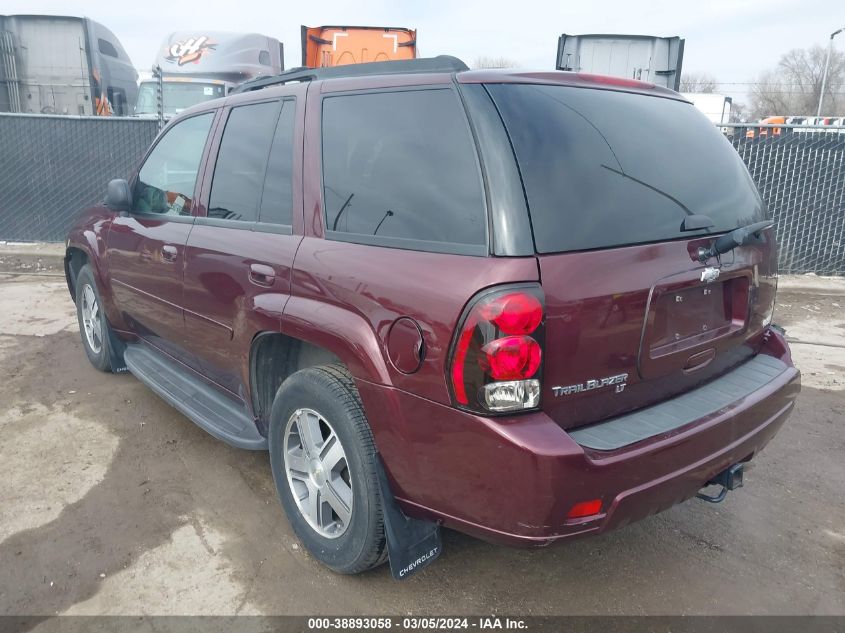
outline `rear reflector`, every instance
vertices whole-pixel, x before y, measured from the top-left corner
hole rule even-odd
[[[600,513],[602,503],[601,498],[577,503],[572,507],[567,515],[567,519],[571,519],[582,518],[598,514]]]

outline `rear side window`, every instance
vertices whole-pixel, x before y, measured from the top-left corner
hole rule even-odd
[[[284,225],[291,225],[292,221],[293,142],[296,104],[294,100],[284,100],[281,113],[277,124],[268,161],[261,204],[259,219],[262,222]]]
[[[220,145],[214,171],[207,215],[212,218],[253,222],[257,220],[268,155],[272,143],[281,102],[275,101],[236,107],[230,112]]]
[[[133,207],[136,212],[169,215],[190,215],[198,169],[213,118],[215,113],[207,113],[183,120],[173,125],[155,146],[141,168],[133,190]]]
[[[323,103],[323,146],[324,205],[329,238],[424,250],[486,254],[486,224],[485,205],[475,148],[457,95],[450,89],[429,89],[326,97]]]
[[[710,232],[725,231],[763,219],[762,203],[741,159],[721,133],[693,105],[671,99],[607,90],[540,85],[497,84],[487,86],[500,112],[511,139],[523,179],[537,250],[542,253],[591,249],[668,240],[700,234],[704,231],[681,232],[684,217],[691,214],[708,215],[715,223]]]

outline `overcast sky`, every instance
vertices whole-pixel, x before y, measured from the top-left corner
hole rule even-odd
[[[316,26],[324,24],[399,26],[417,29],[419,55],[453,54],[470,64],[479,56],[512,58],[521,68],[554,69],[558,35],[562,33],[632,33],[686,38],[684,72],[706,71],[724,83],[721,91],[743,102],[747,86],[738,83],[753,81],[760,71],[773,67],[781,54],[793,48],[827,44],[829,33],[845,25],[845,6],[841,0],[779,0],[660,0],[633,2],[626,0],[581,1],[493,0],[458,3],[443,0],[408,2],[322,0],[295,2],[288,0],[242,0],[238,2],[215,0],[142,0],[134,2],[111,2],[100,0],[0,0],[0,9],[4,14],[27,13],[84,15],[101,22],[117,35],[138,69],[148,70],[165,35],[176,30],[256,31],[284,41],[287,68],[301,65],[300,25]],[[845,51],[845,33],[835,41],[838,48]]]

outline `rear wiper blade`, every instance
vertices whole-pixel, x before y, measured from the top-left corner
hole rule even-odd
[[[773,226],[774,222],[771,220],[767,220],[748,225],[734,230],[716,239],[709,248],[701,247],[698,250],[698,260],[703,263],[713,257],[717,257],[731,251],[737,247],[742,246],[751,241],[752,236],[758,239],[760,232]]]

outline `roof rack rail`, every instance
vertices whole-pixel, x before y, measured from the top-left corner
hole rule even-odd
[[[328,67],[315,68],[297,67],[273,76],[260,77],[244,82],[233,89],[230,94],[240,93],[262,89],[271,86],[294,82],[301,82],[334,78],[394,74],[457,72],[469,70],[468,66],[455,56],[441,55],[436,57],[405,60],[374,62]]]

